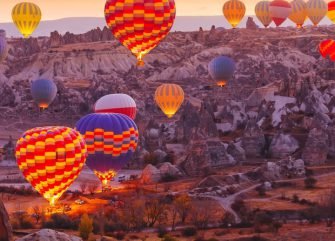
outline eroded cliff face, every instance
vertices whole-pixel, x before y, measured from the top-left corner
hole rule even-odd
[[[0,199],[0,241],[12,241],[13,239],[13,237],[12,228],[10,223],[8,214],[2,201]]]
[[[3,134],[13,133],[16,137],[26,129],[34,126],[55,124],[73,126],[80,117],[90,112],[96,100],[105,94],[121,92],[131,95],[137,103],[139,113],[136,120],[142,134],[140,147],[137,154],[138,158],[144,153],[158,149],[176,154],[177,162],[189,167],[208,167],[230,165],[246,159],[280,157],[278,150],[287,150],[287,155],[294,154],[301,155],[310,131],[319,125],[328,130],[334,121],[335,103],[334,63],[320,57],[317,46],[322,39],[334,37],[334,27],[297,30],[292,28],[270,29],[258,29],[250,22],[250,29],[223,30],[213,28],[209,31],[171,33],[158,47],[145,57],[146,66],[140,68],[136,68],[136,59],[114,39],[108,29],[95,29],[85,34],[77,35],[67,33],[63,36],[54,31],[49,37],[28,40],[16,39],[9,39],[10,50],[7,60],[0,65],[0,122]],[[186,94],[186,100],[178,114],[169,122],[154,103],[153,97],[156,87],[165,82],[177,83],[182,86]],[[233,80],[224,88],[217,88],[209,76],[207,67],[208,61],[219,55],[228,55],[237,62],[237,70]],[[30,95],[30,82],[38,78],[49,78],[55,81],[59,90],[55,100],[48,110],[40,114]],[[290,145],[286,138],[273,138],[282,132],[296,141],[294,151],[281,145]],[[154,140],[145,132],[154,127],[161,134]],[[333,141],[329,140],[329,146],[330,154],[333,155]],[[227,147],[234,143],[239,143],[238,148]],[[195,145],[199,152],[191,151]],[[183,155],[178,149],[183,148]],[[136,162],[129,165],[136,167]],[[271,145],[273,139],[277,142]]]

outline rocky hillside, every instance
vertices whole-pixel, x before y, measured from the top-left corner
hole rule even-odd
[[[143,166],[144,159],[150,154],[159,162],[163,162],[170,158],[187,174],[196,175],[210,171],[214,168],[245,162],[262,162],[266,159],[281,160],[291,155],[297,159],[302,158],[306,165],[322,164],[335,157],[335,129],[334,125],[335,107],[335,74],[334,63],[319,56],[318,45],[322,39],[335,37],[334,27],[309,28],[300,30],[293,28],[259,29],[249,20],[248,29],[227,30],[214,28],[210,31],[184,32],[173,32],[150,54],[145,58],[146,64],[144,68],[137,68],[135,58],[113,38],[108,29],[96,29],[81,35],[67,33],[62,36],[56,32],[51,33],[50,37],[26,40],[18,39],[8,39],[10,46],[9,55],[6,62],[0,65],[0,138],[10,134],[16,137],[26,129],[32,126],[58,124],[73,126],[80,117],[91,111],[96,100],[107,93],[123,92],[131,95],[137,102],[139,113],[136,121],[141,131],[141,142],[137,157],[130,166],[136,167]],[[182,85],[187,96],[182,108],[172,120],[168,120],[155,105],[153,95],[156,87],[166,81]],[[229,55],[237,62],[237,71],[233,80],[226,88],[216,87],[209,77],[207,63],[217,55]],[[55,81],[59,90],[56,99],[49,109],[41,113],[33,102],[29,90],[30,82],[38,78],[49,78]]]

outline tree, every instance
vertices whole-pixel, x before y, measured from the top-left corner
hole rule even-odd
[[[43,214],[43,210],[38,206],[34,206],[36,207],[33,207],[33,212],[32,216],[35,220],[37,225],[39,223],[40,219],[41,219]]]
[[[86,191],[87,187],[87,183],[85,182],[81,182],[79,188],[80,186],[80,190],[83,195]]]
[[[317,179],[316,179],[312,177],[308,177],[304,180],[305,186],[305,187],[309,189],[314,188],[317,182]]]
[[[176,210],[177,211],[181,221],[181,223],[185,223],[186,219],[190,212],[192,208],[191,202],[191,198],[186,194],[184,194],[179,196],[174,200],[173,205]]]
[[[145,219],[147,226],[152,227],[154,226],[156,222],[161,222],[162,220],[166,220],[167,213],[166,212],[166,205],[159,200],[157,199],[152,199],[154,200],[150,200],[145,203]]]
[[[264,184],[262,184],[258,186],[254,189],[258,192],[258,195],[262,197],[266,195],[266,189]]]
[[[94,182],[89,184],[87,190],[88,188],[89,193],[93,196],[94,194],[97,190],[99,185],[97,184],[99,183]]]
[[[212,218],[212,211],[210,207],[210,206],[205,205],[207,206],[196,206],[192,208],[191,217],[192,224],[196,227],[200,229],[206,229],[208,226],[209,222]]]
[[[90,217],[86,214],[83,214],[80,221],[79,228],[79,236],[84,240],[88,240],[90,234],[92,233],[93,229],[93,220],[89,218]]]

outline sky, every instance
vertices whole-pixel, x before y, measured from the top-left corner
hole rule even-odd
[[[26,0],[35,3],[40,6],[43,14],[42,20],[51,20],[72,17],[103,17],[103,11],[106,0]],[[207,16],[222,15],[222,7],[226,0],[175,0],[177,8],[177,16]],[[0,0],[0,22],[11,22],[11,10],[15,4],[24,1],[22,0]],[[253,15],[255,4],[260,0],[243,0],[247,7],[247,15]]]

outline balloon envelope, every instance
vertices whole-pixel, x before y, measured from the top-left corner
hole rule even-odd
[[[289,17],[290,20],[294,22],[297,26],[299,28],[301,28],[307,18],[307,5],[304,0],[293,0],[292,3],[291,1],[292,11]]]
[[[103,186],[108,186],[109,181],[116,175],[116,172],[126,165],[136,150],[139,136],[137,127],[134,121],[127,116],[122,114],[100,113],[96,113],[83,116],[76,124],[76,128],[83,136],[86,142],[88,154],[86,165],[96,174],[103,184]]]
[[[327,15],[330,20],[334,23],[335,23],[335,1],[332,1],[328,3],[328,10]]]
[[[239,0],[230,0],[226,2],[225,3],[223,7],[223,13],[228,22],[230,23],[233,28],[236,28],[237,26],[243,18],[245,14],[246,10],[246,8],[243,2]]]
[[[40,9],[36,4],[28,2],[23,2],[15,5],[12,11],[12,18],[14,23],[18,29],[24,37],[24,38],[28,38],[35,30],[39,24],[40,20],[41,20],[42,14]]]
[[[94,111],[97,113],[117,113],[124,114],[128,116],[132,119],[135,119],[136,115],[136,104],[132,97],[126,94],[112,94],[104,96],[97,101],[94,107]]]
[[[316,26],[326,15],[328,11],[328,7],[327,3],[323,0],[309,0],[307,3],[307,13],[309,18],[313,23]]]
[[[156,89],[155,94],[155,101],[156,103],[168,118],[172,118],[180,108],[184,100],[184,92],[182,88],[178,85],[174,84],[163,84]]]
[[[42,109],[46,108],[52,103],[55,98],[57,94],[57,87],[53,81],[45,79],[39,79],[34,81],[33,81],[31,85],[31,93],[33,97],[33,98],[38,105]]]
[[[108,25],[116,39],[117,39],[137,57],[138,65],[144,65],[142,58],[158,45],[160,41],[166,37],[172,27],[175,18],[176,12],[174,0],[138,0],[134,1],[122,0],[114,1],[116,0],[107,0],[105,7],[105,18]]]
[[[277,27],[281,25],[288,17],[290,14],[292,10],[290,3],[284,0],[275,0],[270,3],[269,12],[270,10],[270,15]]]
[[[69,187],[78,176],[84,165],[86,158],[86,148],[85,143],[79,132],[67,127],[39,127],[26,131],[18,141],[16,147],[16,157],[18,166],[29,183],[45,198],[53,205]]]
[[[271,18],[269,10],[270,2],[268,1],[261,1],[257,3],[255,7],[255,13],[260,22],[265,26],[263,27],[268,27],[271,23],[272,22],[272,18]]]
[[[215,58],[211,61],[210,62],[208,66],[208,70],[213,80],[217,82],[218,85],[222,87],[226,85],[227,82],[233,78],[234,73],[236,69],[235,62],[230,58],[226,56],[220,56]]]
[[[332,61],[334,61],[335,55],[335,41],[333,40],[328,39],[323,41],[322,41],[319,46],[319,50],[321,55],[325,58],[327,58],[328,55]]]

